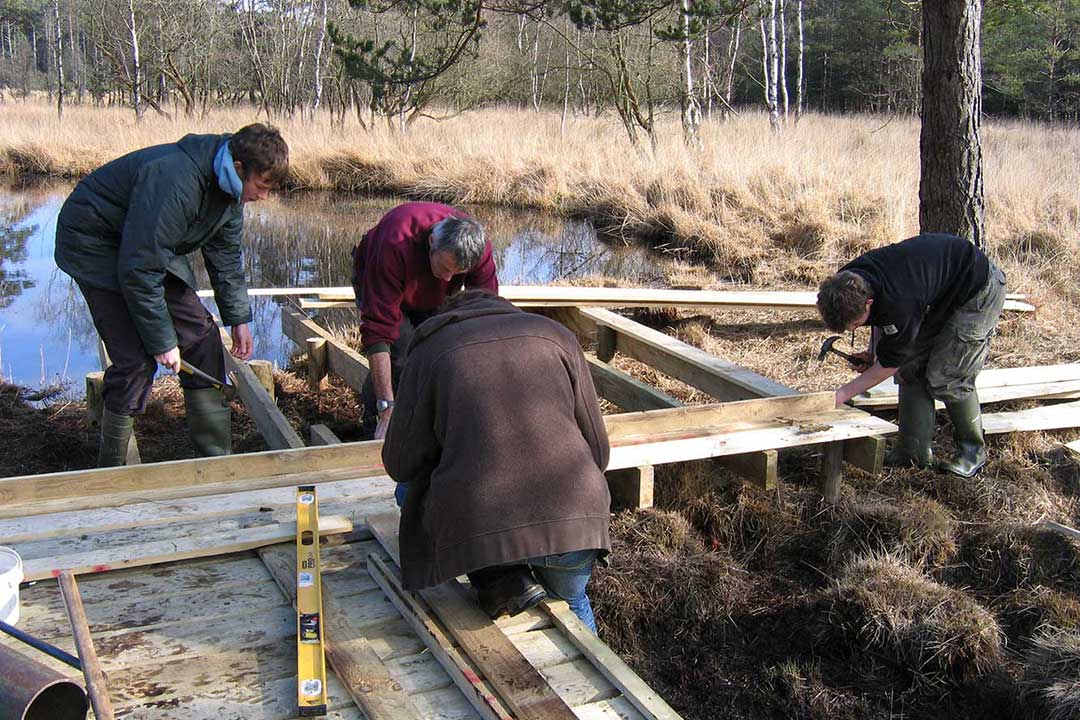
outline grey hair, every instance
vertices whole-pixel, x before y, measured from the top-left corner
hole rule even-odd
[[[453,253],[457,265],[464,271],[472,270],[482,258],[486,244],[484,227],[474,219],[451,216],[435,224],[431,230],[431,251],[448,251]]]

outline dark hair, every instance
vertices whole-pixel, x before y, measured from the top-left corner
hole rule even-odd
[[[845,330],[866,311],[866,301],[873,298],[872,289],[863,277],[851,271],[840,271],[829,277],[820,284],[816,303],[820,315],[828,328],[835,332],[841,332]]]
[[[229,139],[230,151],[234,160],[241,163],[245,179],[252,172],[259,174],[270,172],[272,181],[276,184],[282,184],[288,176],[289,164],[289,147],[277,129],[271,126],[260,123],[254,123],[243,127]]]

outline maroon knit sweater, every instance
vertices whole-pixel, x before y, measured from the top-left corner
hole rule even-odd
[[[353,282],[361,312],[361,343],[365,350],[381,343],[391,344],[398,338],[402,311],[430,311],[439,307],[447,296],[463,288],[482,289],[498,294],[498,283],[490,239],[486,244],[481,260],[472,270],[452,277],[447,283],[432,275],[429,257],[429,237],[431,227],[449,216],[467,217],[466,213],[447,205],[436,203],[411,202],[400,205],[384,215],[377,225],[366,233],[361,243],[353,251],[354,269]]]

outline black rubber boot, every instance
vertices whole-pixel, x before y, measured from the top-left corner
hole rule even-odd
[[[101,433],[97,467],[115,467],[125,465],[128,446],[133,430],[133,418],[129,416],[116,415],[107,409],[103,409],[101,421]]]
[[[190,435],[196,451],[202,456],[218,456],[231,454],[232,447],[231,428],[231,410],[222,392],[212,388],[184,388],[185,410]]]
[[[934,465],[931,445],[935,424],[935,407],[933,399],[924,385],[920,383],[904,383],[899,386],[898,411],[898,420],[899,432],[896,444],[886,454],[884,464],[888,467],[911,467],[928,468]]]
[[[946,402],[946,408],[953,426],[953,430],[957,453],[952,459],[938,459],[937,464],[938,469],[952,473],[962,477],[969,478],[977,474],[986,463],[985,439],[981,417],[981,408],[977,393],[973,392],[965,399],[958,402]]]
[[[488,568],[468,574],[477,591],[479,605],[490,618],[496,619],[504,614],[514,616],[536,605],[545,597],[546,593],[542,586],[536,582],[528,565]]]

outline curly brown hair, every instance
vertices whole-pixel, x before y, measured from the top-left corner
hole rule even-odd
[[[254,172],[258,174],[270,172],[272,182],[279,185],[287,179],[289,168],[289,148],[279,131],[272,126],[261,123],[253,123],[243,127],[229,138],[230,151],[234,160],[241,163],[245,177]]]
[[[872,289],[863,277],[851,271],[840,271],[827,278],[820,284],[816,303],[819,313],[827,327],[834,332],[843,332],[866,311],[866,302],[873,297]]]

